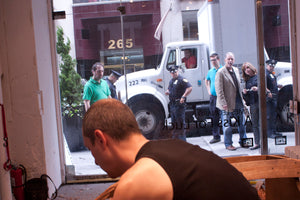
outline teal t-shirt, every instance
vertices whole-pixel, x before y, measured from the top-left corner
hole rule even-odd
[[[218,96],[216,95],[215,84],[215,78],[217,71],[222,68],[221,64],[219,68],[218,69],[218,70],[215,67],[211,68],[208,72],[207,77],[206,75],[206,80],[210,81],[210,91],[213,96]]]
[[[89,81],[86,83],[84,87],[83,100],[90,100],[90,105],[101,99],[106,99],[111,93],[108,85],[106,81],[102,79],[101,79],[100,83],[96,81],[91,77]]]

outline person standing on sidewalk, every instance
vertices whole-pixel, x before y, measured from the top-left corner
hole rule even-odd
[[[260,142],[259,121],[259,113],[258,92],[258,87],[257,71],[255,67],[250,63],[249,62],[245,62],[242,67],[242,74],[243,78],[245,81],[245,89],[243,89],[243,97],[245,101],[247,106],[250,106],[250,110],[252,126],[254,136],[254,140],[255,144],[254,146],[250,148],[250,150],[254,150],[260,148]]]
[[[232,151],[237,149],[233,146],[232,135],[232,123],[231,119],[234,118],[237,124],[240,137],[239,142],[241,147],[243,147],[242,139],[247,138],[246,133],[244,110],[245,106],[242,97],[242,92],[240,82],[240,77],[238,68],[233,66],[235,60],[233,52],[227,52],[225,60],[225,67],[221,68],[216,74],[215,83],[217,97],[217,101],[216,106],[221,110],[221,114],[223,133],[224,137],[225,149]]]
[[[169,102],[170,107],[171,121],[174,128],[172,135],[173,138],[177,138],[186,141],[185,128],[185,105],[187,96],[191,93],[192,89],[192,87],[188,80],[181,76],[178,71],[178,66],[174,65],[170,66],[169,70],[172,77],[172,78],[169,83],[168,90],[164,93],[169,96],[170,104]]]
[[[92,71],[91,69],[93,75],[87,83],[85,84],[83,94],[83,99],[85,107],[85,112],[89,109],[92,104],[101,99],[111,98],[111,93],[108,85],[106,81],[102,79],[103,77],[104,71],[104,67],[100,62],[96,62],[92,67]]]
[[[119,72],[112,70],[112,72],[109,77],[106,78],[105,81],[106,79],[108,86],[109,84],[109,88],[111,92],[111,97],[117,99],[118,99],[118,97],[116,91],[116,86],[114,85],[117,80],[118,80],[121,75]]]
[[[213,67],[209,70],[205,80],[205,84],[209,95],[210,95],[210,108],[209,106],[211,116],[212,118],[212,130],[213,138],[214,139],[210,140],[210,144],[216,143],[221,141],[220,136],[219,118],[220,118],[219,110],[216,106],[216,102],[217,98],[215,87],[215,78],[217,71],[221,68],[219,56],[217,53],[214,53],[210,55],[210,61]]]
[[[266,61],[267,66],[266,67],[266,75],[267,95],[267,122],[267,136],[270,138],[274,138],[277,136],[282,136],[282,134],[276,132],[276,127],[277,109],[277,105],[278,89],[277,80],[275,75],[273,74],[277,61],[273,59],[270,59]]]

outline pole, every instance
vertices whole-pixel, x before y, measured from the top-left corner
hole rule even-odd
[[[297,4],[300,5],[298,1],[294,0],[290,0],[289,3],[290,23],[290,32],[291,44],[295,44],[291,46],[291,59],[292,63],[293,85],[293,103],[297,103],[299,105],[298,103],[300,99],[299,88],[298,84],[299,74],[299,70],[298,68],[299,64],[299,60],[297,57],[297,53],[299,54],[298,50],[297,49],[299,42],[297,42],[297,37],[299,33],[297,35],[297,25],[296,27],[297,21],[297,11],[296,13]],[[295,146],[300,145],[300,117],[299,113],[294,111],[294,118],[295,138]]]
[[[125,10],[125,6],[122,6],[122,0],[120,0],[120,7],[119,5],[118,9],[120,12],[121,29],[122,44],[123,58],[123,66],[125,82],[125,87],[126,99],[126,103],[128,103],[128,98],[127,81],[126,65],[125,56],[125,50],[124,33],[124,29],[123,16],[126,12]]]
[[[265,75],[264,54],[264,44],[263,23],[262,6],[262,2],[261,0],[257,0],[256,5],[257,10],[256,17],[257,26],[258,46],[259,69],[259,109],[259,116],[260,128],[261,150],[261,154],[263,155],[267,155],[268,153],[268,149],[267,128],[267,116],[266,111],[267,113],[266,104],[266,92]]]

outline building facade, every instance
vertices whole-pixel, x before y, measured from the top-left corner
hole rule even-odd
[[[99,61],[105,64],[105,74],[108,75],[112,69],[118,71],[123,74],[123,58],[125,60],[127,72],[130,72],[153,67],[158,56],[162,54],[162,47],[159,41],[153,37],[156,27],[160,20],[160,0],[152,0],[150,1],[138,1],[133,3],[129,2],[122,3],[122,5],[118,2],[103,3],[101,2],[86,4],[73,4],[74,28],[76,56],[78,64],[78,71],[82,77],[88,79],[91,67],[93,63]],[[123,26],[123,31],[121,24],[121,15],[119,9],[123,9],[125,14],[122,14]],[[123,44],[125,51],[125,56],[123,57]],[[122,40],[122,32],[124,37]]]
[[[144,69],[153,68],[159,64],[164,48],[166,44],[173,41],[194,40],[198,40],[197,12],[206,1],[204,0],[193,0],[189,1],[181,0],[168,0],[122,1],[106,0],[73,0],[74,39],[76,52],[77,68],[78,73],[87,80],[91,74],[90,70],[93,63],[99,61],[105,64],[105,75],[108,75],[112,69],[124,74],[123,66],[125,62],[127,73]],[[266,50],[271,58],[283,61],[290,61],[289,50],[288,0],[263,0],[264,32]],[[154,34],[158,25],[163,18],[161,40],[154,39]],[[125,9],[122,15],[123,28],[121,24],[120,6]],[[123,59],[123,44],[125,50]]]

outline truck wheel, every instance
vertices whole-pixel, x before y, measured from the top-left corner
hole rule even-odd
[[[152,103],[142,102],[138,102],[140,103],[135,103],[130,106],[135,116],[142,133],[148,139],[157,139],[164,122],[163,121],[164,116],[163,113],[157,105]]]
[[[289,106],[289,101],[292,100],[293,96],[292,91],[293,90],[289,89],[287,90],[281,94],[280,95],[278,99],[278,110],[277,110],[279,115],[281,124],[283,125],[287,128],[292,129],[294,125],[294,120],[293,115],[294,114],[290,113]],[[287,125],[288,127],[286,127]]]

